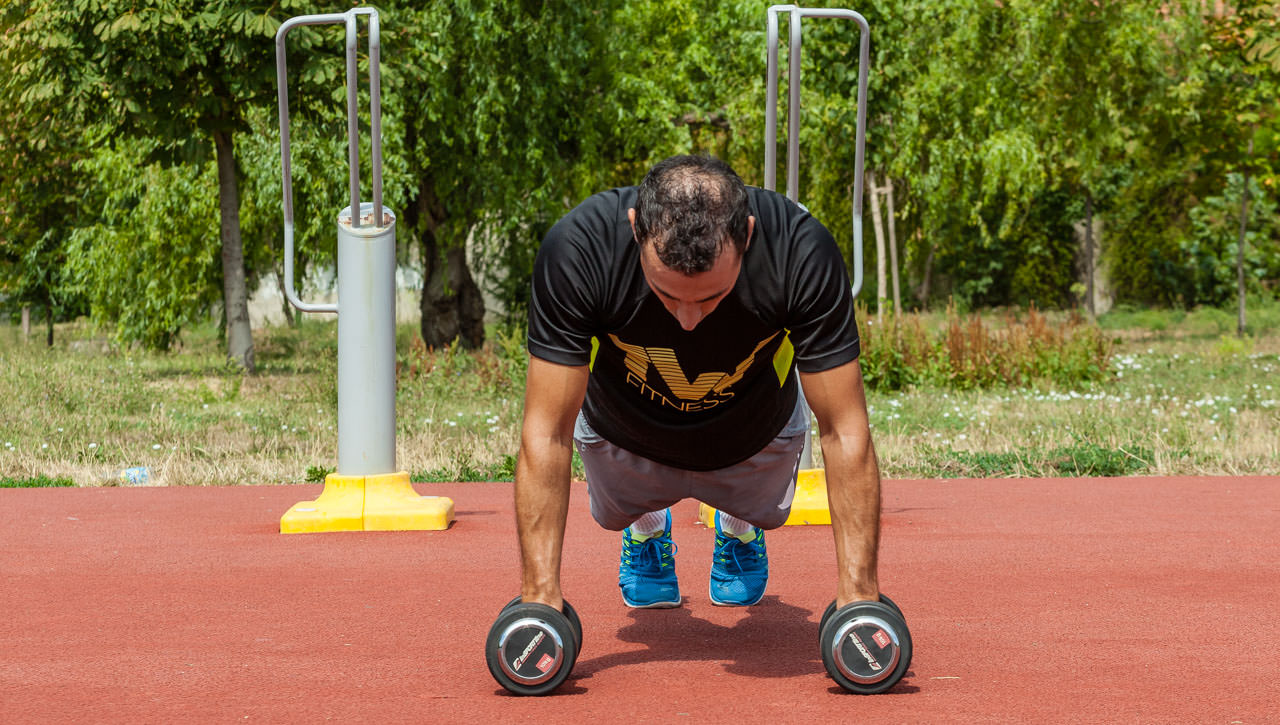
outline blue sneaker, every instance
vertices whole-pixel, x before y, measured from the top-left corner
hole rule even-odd
[[[768,577],[768,561],[763,530],[753,527],[754,539],[747,544],[736,536],[724,532],[721,527],[721,516],[718,510],[715,516],[716,540],[710,576],[709,595],[713,604],[720,606],[749,606],[758,603],[765,593]]]
[[[676,548],[671,539],[671,515],[668,509],[664,531],[641,541],[632,538],[632,533],[629,527],[622,532],[621,562],[619,569],[619,584],[624,602],[630,608],[671,608],[680,606],[682,601],[674,565],[674,556]]]

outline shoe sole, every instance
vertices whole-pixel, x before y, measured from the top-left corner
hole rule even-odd
[[[717,600],[711,592],[710,585],[708,588],[708,593],[709,599],[713,605],[721,607],[742,607],[753,606],[762,600],[765,592],[763,590],[760,596],[755,599],[754,601],[742,603],[728,602]]]
[[[623,598],[624,603],[628,608],[637,609],[659,609],[676,608],[682,606],[682,599],[675,601],[668,601],[656,602],[648,604],[634,604]]]

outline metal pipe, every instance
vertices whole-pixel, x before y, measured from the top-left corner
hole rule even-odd
[[[358,82],[356,49],[357,51],[357,21],[355,12],[348,12],[345,19],[346,25],[346,68],[348,131],[349,183],[350,206],[353,211],[360,211],[359,192],[358,111]],[[357,229],[360,225],[359,213],[354,213],[351,225]]]
[[[767,38],[767,62],[765,131],[764,189],[776,191],[777,119],[778,82],[777,78],[779,45],[777,12],[788,11],[795,6],[785,5],[776,5],[769,8],[767,17],[768,21]]]
[[[276,62],[278,90],[278,108],[281,138],[282,188],[284,219],[284,270],[286,299],[302,312],[335,313],[339,310],[336,304],[313,304],[302,301],[295,290],[293,270],[294,244],[294,212],[291,177],[290,127],[288,105],[286,42],[288,33],[297,26],[341,23],[346,20],[346,14],[322,14],[291,18],[282,23],[276,34]]]
[[[855,296],[860,292],[863,282],[862,242],[863,238],[862,212],[863,208],[867,93],[869,70],[869,24],[861,14],[847,9],[821,9],[801,8],[794,5],[775,5],[768,8],[768,67],[766,113],[765,189],[776,190],[777,97],[778,13],[788,13],[792,22],[789,96],[791,103],[788,136],[788,162],[787,197],[798,202],[799,162],[799,75],[800,20],[806,17],[848,19],[857,23],[860,32],[855,147],[854,185],[852,204],[853,260],[854,271],[852,289]]]
[[[380,32],[378,15],[375,11],[370,18],[369,34],[370,94],[371,108],[370,112],[371,126],[371,167],[374,216],[374,227],[384,227],[382,172],[382,127],[380,103]]]
[[[787,197],[793,201],[798,202],[799,180],[799,145],[801,110],[801,55],[802,33],[801,20],[803,16],[801,9],[793,7],[790,13],[789,84],[789,116],[787,132],[788,143],[787,160]]]
[[[860,32],[855,149],[854,187],[852,205],[853,252],[854,279],[851,288],[854,298],[859,294],[863,281],[862,238],[862,205],[869,53],[869,25],[859,13],[843,9],[810,9],[789,5],[775,5],[768,8],[765,155],[765,189],[776,190],[778,31],[777,14],[784,12],[789,14],[790,29],[788,150],[787,155],[787,197],[798,204],[799,170],[801,23],[804,17],[853,19],[858,25]],[[804,468],[812,468],[812,437],[810,431],[806,431],[800,466]],[[801,404],[808,406],[800,390]]]

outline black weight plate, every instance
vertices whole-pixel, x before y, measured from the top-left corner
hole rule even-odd
[[[819,629],[820,645],[823,630],[825,629],[826,624],[830,617],[836,610],[836,601],[833,599],[824,612],[820,621]]]
[[[821,618],[819,627],[820,637],[826,623],[829,618],[836,610],[836,601],[833,599],[824,612]],[[905,623],[905,616],[902,612],[901,608],[886,595],[882,593],[880,595],[880,601],[886,604],[895,610]]]
[[[821,633],[821,652],[824,664],[830,676],[846,690],[860,694],[876,694],[892,688],[906,672],[911,658],[912,646],[909,632],[903,620],[890,605],[877,602],[856,602],[842,608],[829,617]]]
[[[517,695],[542,695],[553,691],[568,677],[577,653],[576,643],[569,620],[564,614],[543,604],[533,603],[522,603],[505,607],[490,630],[485,649],[486,661],[492,676],[502,687]]]
[[[562,600],[564,605],[562,610],[570,622],[575,638],[577,652],[580,653],[582,645],[582,624],[579,616],[575,609],[571,606],[567,600]],[[518,596],[514,598],[503,607],[503,612],[522,601],[522,597]]]
[[[905,624],[905,616],[899,606],[885,594],[881,592],[880,597],[880,601],[889,606],[896,611],[898,615],[903,621]]]
[[[582,650],[583,629],[581,619],[576,611],[567,600],[563,600],[563,611],[570,623],[575,638],[576,652],[580,654]]]

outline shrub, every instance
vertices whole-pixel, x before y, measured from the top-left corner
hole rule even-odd
[[[1023,386],[1040,379],[1064,386],[1103,378],[1109,369],[1112,346],[1097,326],[1088,324],[1074,312],[1063,323],[1053,324],[1033,306],[1028,310],[1025,320],[1007,312],[1002,329],[991,328],[978,314],[963,316],[949,308],[943,330],[930,334],[917,315],[888,315],[880,326],[868,321],[865,307],[859,306],[857,311],[862,338],[862,368],[867,384],[871,389],[894,390],[918,384],[929,384],[958,389],[983,388],[998,386]]]

